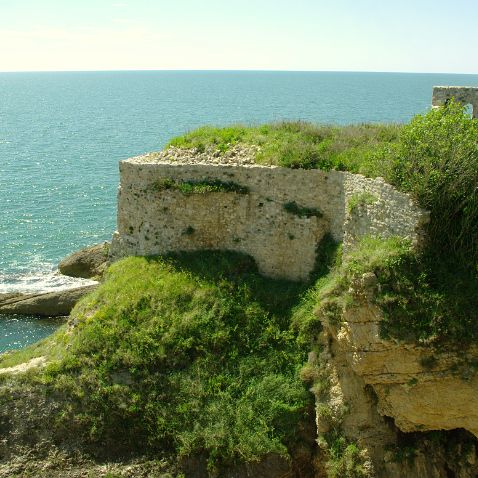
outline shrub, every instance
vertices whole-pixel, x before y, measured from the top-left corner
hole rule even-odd
[[[357,445],[348,441],[345,437],[336,432],[332,432],[326,438],[328,446],[328,452],[329,458],[327,464],[327,478],[370,478],[373,476],[370,461],[366,460]]]
[[[343,308],[355,300],[350,287],[359,282],[364,273],[373,272],[377,278],[377,286],[372,299],[383,311],[383,319],[381,323],[381,333],[383,337],[437,345],[441,343],[456,344],[472,343],[478,336],[478,297],[476,293],[476,283],[472,281],[458,289],[449,286],[448,281],[458,277],[448,271],[442,278],[443,284],[436,284],[436,266],[430,263],[428,257],[417,255],[406,240],[399,238],[380,239],[367,237],[362,240],[351,254],[325,278],[318,281],[315,287],[316,314],[322,320],[332,324],[341,320]],[[302,333],[311,333],[307,320],[301,320]]]
[[[401,190],[411,193],[420,205],[431,212],[431,219],[428,228],[430,242],[429,247],[433,254],[444,259],[450,256],[462,266],[468,268],[478,266],[478,121],[470,118],[459,103],[452,101],[444,107],[433,110],[424,115],[417,115],[410,123],[404,127],[394,154],[388,179]]]
[[[177,180],[169,178],[164,178],[164,179],[157,181],[152,184],[151,188],[156,191],[171,190],[177,190],[186,195],[193,194],[203,194],[221,192],[232,192],[240,194],[246,194],[250,191],[248,188],[231,181],[226,182],[218,180],[208,180],[210,179],[193,181],[183,180]]]
[[[135,451],[171,453],[177,456],[205,455],[213,467],[237,461],[256,461],[269,453],[287,455],[308,412],[310,398],[297,373],[307,353],[307,348],[297,346],[295,333],[290,330],[290,310],[305,287],[296,283],[266,279],[257,274],[254,261],[238,253],[199,252],[174,255],[167,258],[127,258],[112,265],[103,284],[91,295],[78,304],[72,316],[80,322],[72,337],[66,357],[46,371],[53,392],[61,391],[68,399],[69,405],[62,412],[55,426],[74,427],[87,443],[102,444],[119,453]]]

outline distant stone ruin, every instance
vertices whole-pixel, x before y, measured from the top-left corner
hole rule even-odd
[[[432,107],[436,108],[444,105],[453,98],[457,101],[464,105],[472,105],[472,118],[478,118],[478,87],[441,86],[436,86],[433,88],[432,103]]]

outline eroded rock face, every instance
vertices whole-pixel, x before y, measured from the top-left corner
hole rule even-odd
[[[59,270],[61,274],[72,277],[83,278],[91,278],[101,276],[105,270],[108,264],[109,244],[110,243],[106,242],[101,244],[90,246],[73,253],[61,261],[59,265]]]
[[[354,286],[354,303],[345,308],[341,323],[333,324],[323,321],[324,329],[320,340],[325,346],[319,361],[327,367],[330,386],[325,404],[336,422],[340,422],[341,429],[350,440],[357,442],[369,458],[372,469],[370,476],[380,477],[437,478],[453,476],[465,478],[475,477],[478,472],[476,446],[465,451],[462,447],[457,449],[462,456],[450,458],[438,444],[414,449],[412,459],[400,461],[393,450],[399,450],[401,439],[412,432],[467,430],[471,441],[478,436],[478,379],[469,366],[478,355],[478,347],[472,347],[465,351],[435,350],[424,346],[397,343],[380,338],[381,311],[371,301],[374,284],[373,278],[364,276],[361,283]],[[330,417],[320,413],[325,401],[323,396],[317,398],[318,407],[317,422],[319,437],[330,428]]]
[[[19,295],[11,294],[5,299],[0,298],[0,314],[17,314],[47,316],[67,316],[71,311],[79,299],[96,288],[98,284],[91,285],[39,294],[23,294]]]
[[[353,371],[363,379],[365,383],[372,386],[379,399],[379,410],[382,415],[393,417],[401,430],[406,432],[432,430],[448,430],[463,428],[478,436],[478,376],[467,377],[467,364],[478,356],[478,347],[473,347],[459,354],[449,351],[432,350],[428,347],[394,343],[380,338],[380,309],[364,300],[358,307],[352,307],[345,311],[344,321],[338,329],[335,337],[339,346],[344,352],[347,362]]]

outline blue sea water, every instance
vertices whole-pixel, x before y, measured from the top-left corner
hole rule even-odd
[[[83,246],[110,239],[114,229],[119,160],[146,152],[161,149],[170,138],[205,124],[220,125],[235,123],[253,124],[287,119],[342,124],[365,122],[406,122],[415,114],[429,110],[433,85],[457,85],[478,86],[478,75],[362,73],[308,72],[146,72],[8,73],[0,74],[0,292],[49,290],[74,285],[75,281],[66,281],[55,273],[56,264],[65,255]],[[32,318],[2,317],[0,321],[0,351],[24,345],[51,333],[56,324]]]

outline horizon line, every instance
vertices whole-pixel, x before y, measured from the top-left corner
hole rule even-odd
[[[59,69],[35,70],[0,70],[0,74],[5,73],[80,73],[135,72],[239,72],[250,72],[303,73],[348,73],[403,74],[412,74],[435,75],[439,74],[454,75],[461,75],[478,76],[478,73],[450,72],[441,72],[435,71],[431,72],[413,71],[395,71],[365,70],[305,70],[297,69],[293,70],[281,69],[196,69],[176,69],[148,68],[130,69],[126,68],[124,69],[81,69],[63,70]]]

